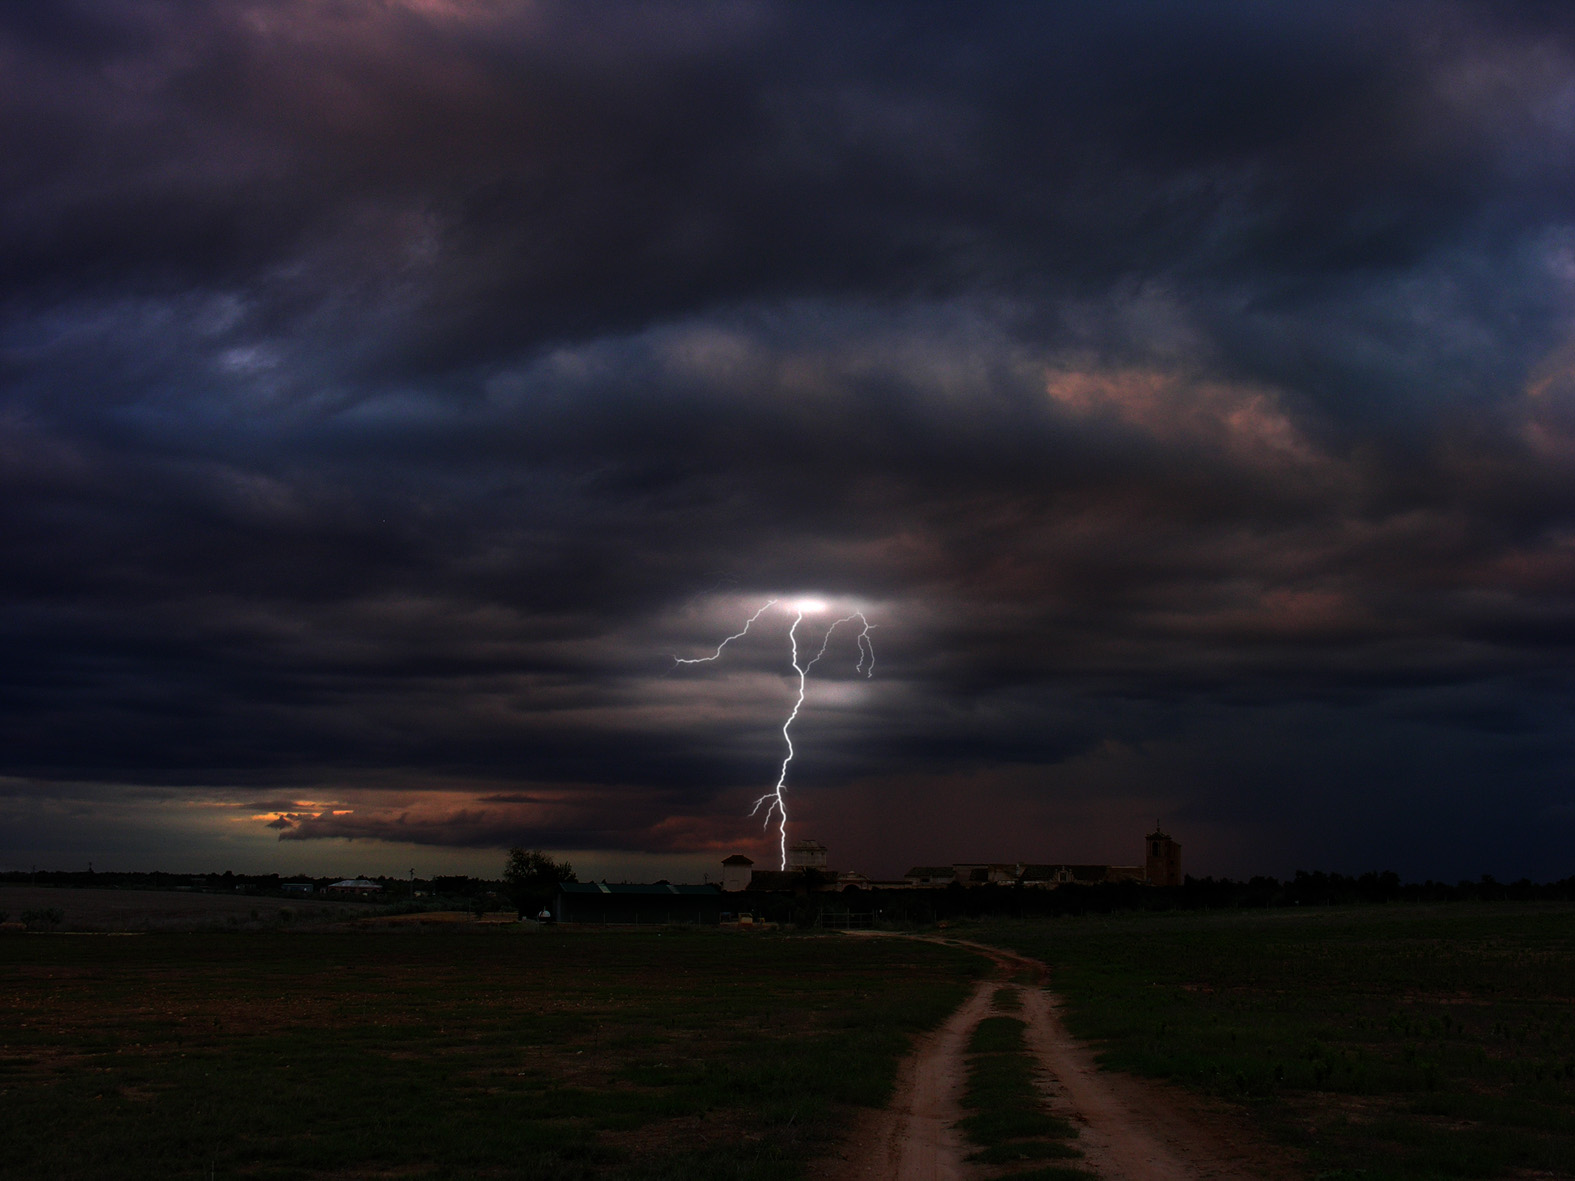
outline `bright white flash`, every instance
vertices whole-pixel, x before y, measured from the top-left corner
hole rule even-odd
[[[833,622],[824,634],[819,650],[814,657],[800,665],[797,628],[807,614],[816,614],[828,610],[828,604],[824,600],[805,598],[783,606],[795,614],[789,630],[792,667],[798,677],[797,697],[782,729],[786,750],[775,786],[756,800],[750,816],[758,815],[764,807],[764,825],[768,829],[775,814],[779,831],[780,867],[785,871],[787,862],[785,785],[789,766],[795,754],[789,730],[805,702],[808,671],[825,655],[833,633],[842,624],[858,621],[861,627],[856,639],[860,656],[855,669],[869,677],[873,675],[874,652],[869,633],[874,627],[861,612],[854,612]],[[710,656],[698,658],[673,658],[677,664],[707,663],[717,660],[729,643],[746,635],[755,621],[780,600],[772,599],[754,613],[739,632],[725,638]]]

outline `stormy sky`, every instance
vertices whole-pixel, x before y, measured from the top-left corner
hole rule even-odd
[[[771,598],[826,598],[799,638],[856,609],[876,625],[873,678],[843,628],[811,675],[789,780],[791,835],[822,839],[835,865],[877,875],[949,860],[1138,861],[1143,830],[1161,820],[1197,875],[1393,868],[1412,878],[1575,874],[1575,14],[1563,3],[1110,3],[1094,5],[415,0],[54,0],[0,7],[0,867],[498,873],[506,846],[542,846],[594,875],[699,877],[730,852],[776,858],[749,805],[775,779],[794,691],[786,608],[773,608],[715,664],[691,665]]]

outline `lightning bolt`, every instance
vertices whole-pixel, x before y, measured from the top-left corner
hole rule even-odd
[[[729,636],[721,642],[711,656],[698,658],[685,658],[673,657],[676,664],[691,664],[712,662],[719,658],[724,648],[734,640],[739,639],[746,635],[753,624],[761,615],[779,600],[771,599],[750,617],[739,632]]]
[[[875,627],[862,612],[854,612],[836,620],[826,629],[818,653],[801,665],[797,629],[807,615],[825,610],[826,604],[817,600],[799,600],[787,608],[794,612],[794,619],[789,631],[792,667],[798,678],[797,696],[781,730],[787,750],[774,787],[756,800],[749,816],[757,816],[764,807],[763,826],[768,830],[775,815],[779,834],[780,868],[786,870],[786,840],[787,816],[785,789],[789,767],[795,755],[790,730],[806,700],[808,671],[825,655],[834,632],[840,626],[857,620],[861,626],[856,639],[860,655],[854,671],[873,677],[875,654],[869,634]],[[709,663],[719,659],[728,644],[743,637],[760,616],[781,600],[771,599],[751,616],[740,631],[724,639],[710,656],[695,658],[672,657],[677,664]]]

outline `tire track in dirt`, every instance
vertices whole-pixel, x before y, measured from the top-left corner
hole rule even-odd
[[[1089,1046],[1071,1037],[1062,1021],[1060,1001],[1044,987],[1050,973],[1042,962],[1002,949],[953,938],[891,935],[968,948],[993,960],[999,980],[982,982],[940,1029],[922,1038],[900,1068],[895,1099],[884,1111],[863,1113],[839,1160],[827,1162],[814,1175],[833,1181],[975,1181],[991,1172],[965,1161],[968,1149],[955,1126],[962,1115],[959,1099],[966,1074],[965,1056],[970,1031],[989,1010],[989,999],[1002,979],[1031,971],[1037,986],[1022,989],[1026,1044],[1042,1066],[1049,1109],[1079,1127],[1077,1146],[1085,1155],[1078,1165],[1109,1181],[1288,1181],[1301,1175],[1283,1152],[1266,1141],[1237,1114],[1158,1083],[1099,1069]],[[858,932],[871,938],[885,933]]]
[[[842,1181],[945,1181],[983,1176],[964,1160],[968,1148],[956,1125],[964,1116],[959,1100],[966,1074],[965,1055],[970,1033],[989,1008],[995,984],[983,981],[941,1027],[919,1039],[912,1054],[900,1065],[894,1100],[884,1111],[866,1113],[849,1142],[850,1154],[826,1176]]]

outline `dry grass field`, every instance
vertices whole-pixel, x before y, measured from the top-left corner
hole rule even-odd
[[[355,901],[306,897],[288,898],[178,891],[70,889],[3,885],[0,889],[0,913],[17,922],[23,914],[44,911],[59,912],[60,921],[49,925],[63,931],[182,931],[238,928],[257,929],[269,926],[339,922],[378,912],[378,906]]]
[[[579,930],[475,922],[467,915],[393,917],[352,905],[189,894],[0,890],[0,911],[61,907],[68,927],[96,927],[106,934],[6,933],[0,940],[0,1135],[7,1172],[22,1177],[481,1177],[789,1180],[827,1148],[858,1108],[884,1104],[912,1035],[940,1024],[988,967],[977,954],[931,942],[691,929]],[[1558,903],[1471,903],[1128,915],[952,925],[948,932],[1043,959],[1075,1033],[1094,1041],[1108,1067],[1161,1079],[1239,1105],[1313,1176],[1329,1181],[1575,1178],[1575,906]],[[974,1090],[1024,1090],[1011,1048],[978,1043]],[[984,1160],[997,1138],[981,1120],[1002,1104],[992,1098],[974,1116]]]
[[[923,943],[673,929],[608,932],[473,924],[315,932],[291,930],[103,935],[23,934],[0,938],[0,1139],[11,1176],[114,1178],[453,1178],[526,1176],[542,1181],[600,1178],[765,1181],[797,1177],[861,1105],[883,1105],[911,1034],[939,1023],[959,1002],[986,963],[970,953]]]
[[[1211,913],[1136,914],[976,926],[971,937],[1013,948],[1049,964],[1052,987],[1067,999],[1070,1028],[1100,1046],[1103,1065],[1155,1077],[1244,1106],[1322,1181],[1439,1181],[1456,1178],[1575,1179],[1575,904],[1506,902],[1299,908]]]

